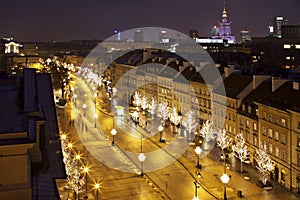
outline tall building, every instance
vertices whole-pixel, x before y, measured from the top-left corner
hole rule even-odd
[[[282,36],[282,27],[283,25],[287,25],[287,19],[286,19],[282,16],[277,16],[275,17],[268,17],[269,23],[269,28],[268,26],[269,30],[268,35],[273,37],[277,37],[281,38]]]
[[[222,14],[222,18],[221,21],[218,22],[218,25],[213,27],[212,32],[212,36],[213,38],[217,38],[221,39],[228,40],[228,43],[235,43],[236,39],[235,40],[235,36],[232,35],[231,30],[231,22],[227,17],[227,13],[225,3],[224,1],[224,6]]]
[[[134,34],[134,42],[143,42],[144,40],[144,34],[143,30],[139,29],[137,29]]]
[[[198,30],[190,30],[189,33],[190,38],[195,39],[199,37],[199,35]]]
[[[251,31],[246,30],[242,30],[240,31],[241,43],[243,43],[251,41],[250,32]]]

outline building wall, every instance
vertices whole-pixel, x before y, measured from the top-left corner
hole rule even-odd
[[[34,145],[32,144],[17,144],[15,145],[4,145],[0,146],[0,175],[1,173],[0,180],[0,199],[18,200],[21,199],[27,200],[31,200],[31,193],[30,172],[31,168],[30,159],[28,153],[28,149]]]
[[[259,124],[260,144],[261,148],[265,148],[271,158],[275,163],[274,179],[287,188],[290,188],[291,182],[291,174],[290,165],[291,161],[290,157],[291,137],[291,132],[289,128],[291,122],[289,113],[263,104],[258,104],[259,120]]]

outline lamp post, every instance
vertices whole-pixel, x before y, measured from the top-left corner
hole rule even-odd
[[[195,195],[193,199],[194,200],[199,200],[198,195],[198,188],[200,188],[200,186],[199,182],[195,180],[194,182],[195,188]]]
[[[230,179],[230,178],[227,174],[223,174],[220,179],[221,179],[221,180],[224,185],[224,200],[227,200],[226,190],[226,186],[228,183]]]
[[[159,141],[162,142],[162,132],[164,128],[161,124],[158,126],[158,132],[159,130],[160,137]]]
[[[139,153],[138,158],[141,163],[141,176],[145,175],[144,174],[143,169],[143,162],[145,161],[146,157],[143,153],[142,143],[143,139],[143,135],[141,135],[141,144],[140,155]]]
[[[85,102],[82,106],[82,107],[84,110],[84,117],[86,115],[85,110],[86,112],[87,106],[87,104]]]
[[[100,190],[100,186],[102,186],[98,183],[97,182],[94,186],[94,188],[96,191],[96,200],[98,200],[98,191]]]
[[[85,166],[83,170],[83,171],[85,175],[85,193],[87,197],[87,195],[88,185],[87,187],[88,183],[87,185],[88,181],[88,177],[89,167]]]
[[[114,146],[114,137],[117,133],[116,129],[113,128],[111,131],[112,137],[112,146]]]
[[[98,114],[96,112],[94,115],[94,126],[96,129],[96,123],[98,116]]]
[[[200,156],[201,152],[202,154],[202,150],[198,145],[195,149],[195,151],[197,155],[197,168],[200,169],[201,169],[201,166],[199,162]]]
[[[141,176],[145,175],[144,174],[143,169],[143,162],[145,161],[146,157],[142,152],[138,155],[138,158],[141,163]]]

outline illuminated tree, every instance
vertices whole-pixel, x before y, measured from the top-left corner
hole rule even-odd
[[[133,102],[135,106],[139,107],[140,106],[142,102],[141,101],[141,95],[136,91],[134,94],[133,98],[134,102]]]
[[[259,170],[263,177],[263,179],[262,181],[265,186],[267,182],[267,173],[268,173],[274,170],[274,164],[269,156],[266,152],[265,150],[261,149],[256,149],[256,154],[255,158],[256,162],[256,168]]]
[[[153,120],[156,112],[157,107],[157,103],[153,97],[149,106],[149,111],[151,115],[151,116]]]
[[[197,130],[198,123],[197,122],[195,116],[194,118],[194,114],[193,111],[189,111],[191,112],[188,112],[185,116],[182,121],[182,125],[184,126],[186,131],[188,134],[189,139],[191,138],[191,134]]]
[[[233,149],[235,153],[235,155],[239,160],[240,158],[241,166],[241,173],[243,170],[243,163],[245,162],[249,162],[249,153],[248,148],[245,143],[245,141],[242,134],[240,133],[241,134],[237,134],[235,140],[235,144],[233,145]]]
[[[180,114],[179,116],[176,108],[175,106],[172,111],[172,112],[169,113],[169,116],[170,120],[175,126],[177,129],[177,126],[180,122],[181,118]]]
[[[214,139],[215,139],[217,133],[216,132],[213,128],[213,122],[208,120],[203,124],[203,125],[200,131],[200,135],[204,140],[208,142]]]
[[[41,63],[43,67],[42,66],[41,72],[43,72],[50,73],[52,78],[52,84],[54,89],[57,90],[61,89],[61,94],[62,98],[64,98],[66,89],[68,86],[71,80],[71,70],[69,70],[68,66],[66,63],[62,63],[58,58],[59,57],[54,57],[51,59],[49,58],[45,61],[41,59],[40,62]]]
[[[167,103],[163,102],[165,103],[162,103],[158,104],[158,110],[157,108],[158,113],[157,113],[159,117],[163,120],[163,125],[165,125],[165,121],[166,121],[168,117],[169,109],[167,105]]]

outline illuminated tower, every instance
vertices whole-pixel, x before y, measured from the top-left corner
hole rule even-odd
[[[231,21],[229,21],[227,17],[227,13],[225,3],[225,1],[223,1],[223,5],[224,5],[222,14],[222,18],[221,21],[218,22],[218,25],[213,27],[212,32],[213,32],[212,34],[213,38],[218,38],[226,40],[228,40],[229,43],[235,43],[235,36],[232,35],[231,30]]]

